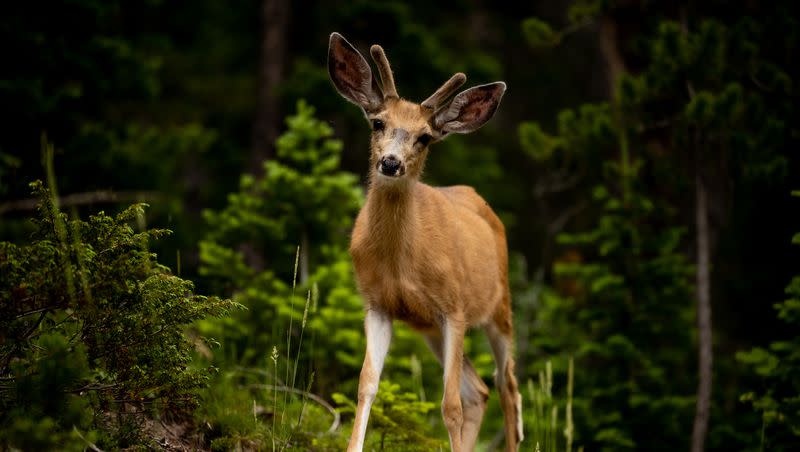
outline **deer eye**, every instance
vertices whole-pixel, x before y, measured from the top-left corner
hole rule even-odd
[[[420,135],[417,140],[423,147],[428,145],[432,140],[432,136],[429,134],[425,133],[425,134]]]
[[[372,126],[373,130],[377,132],[385,129],[385,124],[382,120],[378,119],[374,119],[373,121],[372,119]]]

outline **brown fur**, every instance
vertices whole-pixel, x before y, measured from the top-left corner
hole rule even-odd
[[[492,323],[502,335],[512,337],[511,309],[508,282],[508,257],[504,226],[488,204],[471,186],[456,186],[435,188],[419,181],[428,151],[413,149],[403,156],[407,181],[386,181],[375,170],[388,138],[376,134],[372,140],[370,185],[366,203],[359,214],[354,227],[350,249],[359,286],[369,309],[378,309],[426,334],[440,335],[443,319],[463,319],[465,329]],[[444,406],[445,417],[448,408],[463,417],[462,438],[464,450],[471,450],[476,440],[485,408],[485,386],[465,359],[462,378],[469,378],[473,399],[468,401],[462,392],[459,407]],[[414,104],[401,99],[388,102],[384,110],[369,117],[383,119],[387,129],[402,128],[415,134],[429,133],[428,114]],[[513,409],[513,395],[517,394],[516,381],[511,374],[509,391],[502,388],[501,392],[509,395],[502,403],[504,410]],[[514,421],[507,426],[509,450],[515,450],[518,442]],[[514,371],[512,363],[502,372]],[[447,400],[458,396],[444,394]],[[511,412],[508,417],[521,415]]]
[[[386,140],[376,134],[372,141],[372,165],[371,183],[366,202],[356,220],[350,248],[360,288],[369,308],[374,306],[420,329],[436,328],[444,317],[462,313],[468,327],[482,325],[493,316],[504,318],[510,309],[507,272],[507,251],[504,227],[487,203],[469,186],[434,188],[419,181],[427,151],[412,149],[403,158],[409,180],[385,183],[375,169]],[[374,116],[384,121],[387,128],[401,128],[418,133],[430,133],[427,114],[415,104],[402,100],[387,103],[385,110]]]
[[[520,404],[512,354],[513,335],[508,277],[508,256],[504,227],[487,202],[468,186],[434,188],[420,181],[428,151],[428,144],[451,133],[467,133],[477,129],[492,117],[505,91],[505,84],[501,82],[478,86],[462,92],[447,103],[446,99],[464,82],[464,74],[457,74],[422,105],[397,97],[391,70],[382,48],[373,45],[371,54],[379,66],[385,89],[381,92],[366,61],[341,35],[333,33],[329,49],[329,72],[336,88],[344,97],[361,107],[373,127],[370,150],[370,184],[366,202],[355,222],[350,249],[358,285],[366,303],[368,348],[359,384],[359,401],[348,450],[361,450],[371,405],[374,398],[391,331],[391,319],[400,319],[422,332],[444,368],[445,384],[442,411],[453,451],[472,450],[477,439],[488,397],[488,389],[463,354],[464,334],[469,327],[483,327],[487,331],[498,368],[496,380],[504,413],[507,451],[516,451],[522,438]]]

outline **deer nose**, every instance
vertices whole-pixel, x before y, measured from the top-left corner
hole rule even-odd
[[[393,154],[388,155],[383,157],[380,162],[380,170],[382,174],[389,176],[394,176],[399,175],[401,167],[401,163],[399,159]]]

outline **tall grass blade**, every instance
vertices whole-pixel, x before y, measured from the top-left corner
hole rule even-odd
[[[290,310],[289,327],[287,331],[287,343],[286,356],[287,360],[286,367],[286,374],[285,381],[289,383],[290,372],[291,364],[290,366],[291,354],[291,338],[293,326],[293,305],[297,282],[297,276],[300,253],[300,246],[297,246],[294,267],[292,286],[292,291],[290,299]],[[283,428],[285,419],[284,415],[288,405],[288,392],[284,392],[284,403],[283,412],[281,415],[281,427]],[[291,388],[294,388],[293,381]]]
[[[566,440],[566,452],[571,452],[572,448],[574,432],[574,427],[572,413],[573,392],[574,382],[574,358],[570,356],[568,367],[567,401],[566,404],[566,424],[564,432]]]

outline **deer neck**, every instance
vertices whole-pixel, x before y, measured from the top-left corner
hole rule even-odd
[[[391,256],[408,248],[414,241],[417,228],[418,217],[417,213],[418,205],[416,193],[419,188],[419,182],[412,180],[398,184],[386,184],[372,183],[368,191],[365,207],[367,211],[369,220],[368,233],[372,238],[366,242],[373,244],[377,251]]]

